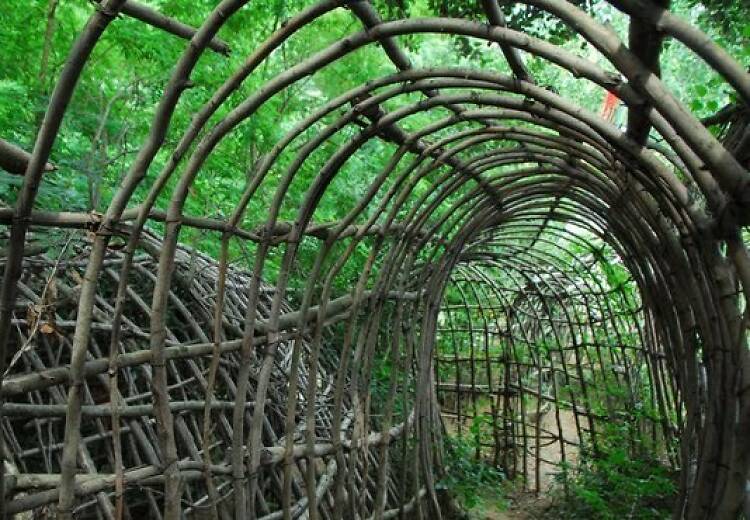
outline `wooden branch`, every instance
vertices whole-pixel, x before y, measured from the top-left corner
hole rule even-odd
[[[411,498],[411,499],[400,507],[395,508],[384,511],[381,517],[384,520],[388,520],[399,517],[403,514],[411,513],[417,505],[417,502],[422,500],[427,495],[427,491],[425,488],[421,488],[416,496]],[[376,517],[371,517],[367,520],[375,520]]]
[[[408,146],[412,153],[420,154],[429,148],[421,141],[412,139],[397,123],[382,126],[378,135],[391,142]],[[350,5],[351,10],[362,22],[366,29],[372,29],[382,26],[382,21],[378,13],[368,0],[357,0]],[[450,156],[445,159],[446,163],[462,174],[466,174],[477,182],[485,193],[498,204],[502,201],[498,193],[488,186],[478,173],[467,167],[456,157]],[[410,70],[412,66],[404,51],[399,47],[393,37],[387,37],[380,40],[386,53],[394,64],[400,70]],[[364,115],[375,125],[388,114],[377,105],[373,105]],[[449,104],[445,106],[452,111],[459,117],[466,109],[463,105]],[[424,89],[423,91],[426,96],[433,98],[440,96],[440,92],[433,89]],[[432,150],[431,155],[440,159],[442,155],[441,150]]]
[[[722,125],[729,122],[743,112],[748,111],[748,107],[738,103],[730,103],[711,116],[701,119],[701,123],[705,126],[708,127],[716,125]]]
[[[0,396],[5,397],[24,394],[31,391],[69,382],[69,371],[67,367],[56,367],[37,372],[9,377],[3,381]],[[203,343],[190,345],[170,346],[165,349],[165,358],[169,360],[190,358],[211,355],[215,343]],[[122,367],[142,365],[151,362],[151,350],[141,350],[118,355],[117,366]],[[352,303],[352,296],[345,296],[328,302],[325,317],[326,323],[331,319],[339,316],[348,311]],[[87,377],[106,372],[109,366],[108,357],[86,361],[83,367],[83,373]],[[292,311],[279,316],[278,327],[281,331],[296,328],[299,322],[299,311]],[[414,300],[420,297],[420,293],[408,292],[389,292],[385,298],[394,299]],[[221,353],[240,350],[242,339],[221,342],[219,345]],[[309,308],[306,314],[306,321],[317,320],[318,306]],[[262,335],[268,329],[268,322],[263,320],[256,323],[255,330]],[[253,345],[258,346],[266,343],[266,336],[258,335],[253,338]],[[293,335],[287,334],[278,335],[279,342],[287,340]],[[372,298],[372,293],[365,292],[364,299]],[[101,330],[109,330],[104,325]]]
[[[351,295],[347,295],[327,302],[325,309],[324,321],[328,319],[342,314],[349,311],[355,302]],[[300,319],[300,311],[296,310],[279,316],[277,324],[278,330],[290,330],[298,326]],[[409,300],[413,301],[420,298],[421,293],[415,292],[404,292],[390,291],[384,296],[386,299],[403,300]],[[307,309],[304,318],[304,323],[311,322],[318,319],[319,306],[312,306]],[[269,327],[269,320],[258,320],[255,326],[255,330],[261,334],[266,334],[270,332]],[[361,303],[378,295],[369,291],[365,291]]]
[[[518,49],[504,43],[500,43],[500,48],[516,78],[525,81],[533,82],[533,79],[524,64]],[[503,13],[498,4],[498,0],[482,0],[482,5],[487,15],[489,21],[491,25],[502,27],[507,26]]]
[[[445,383],[439,383],[436,387],[437,390],[448,393],[469,393],[495,395],[510,396],[516,396],[520,394],[518,390],[509,388],[491,389],[486,385],[459,384]],[[452,361],[449,357],[447,361]],[[471,360],[471,362],[475,362],[475,360]]]
[[[711,37],[681,18],[660,7],[657,3],[649,0],[609,0],[610,4],[634,18],[644,21],[657,27],[659,31],[671,36],[678,40],[702,58],[713,69],[722,75],[736,90],[745,104],[750,105],[750,76],[744,68],[725,50],[714,41]]]
[[[18,417],[26,419],[54,417],[62,417],[66,415],[67,409],[65,405],[55,405],[16,403],[11,402],[3,404],[3,415],[7,417]],[[117,406],[116,412],[121,417],[137,417],[153,415],[154,411],[152,403],[143,405]],[[82,416],[97,417],[111,417],[113,413],[113,407],[109,404],[101,404],[97,405],[85,405],[81,407]],[[203,411],[206,406],[206,401],[170,401],[169,406],[173,412],[194,411]],[[235,407],[235,402],[219,401],[210,402],[210,410],[231,410]],[[251,408],[256,404],[252,401],[246,403],[246,407]]]
[[[87,61],[100,38],[119,10],[124,0],[105,0],[101,8],[90,17],[89,21],[77,38],[60,73],[55,87],[49,99],[49,103],[37,135],[32,155],[29,159],[24,182],[15,203],[15,214],[18,219],[11,228],[7,259],[0,288],[0,356],[3,374],[13,312],[13,302],[16,296],[17,282],[22,274],[23,255],[29,223],[25,220],[31,213],[43,173],[66,111]],[[64,448],[61,463],[62,471],[72,477],[75,473],[80,452],[77,439],[70,441],[69,435],[79,436],[79,421],[66,421],[65,432],[66,444]],[[60,494],[62,498],[58,512],[58,519],[67,520],[72,519],[72,482],[63,480]],[[0,489],[4,489],[5,466],[0,464]],[[6,505],[4,500],[0,500],[0,517],[6,517]]]
[[[62,479],[61,474],[17,474],[9,483],[16,490],[39,488],[58,488]],[[114,486],[117,474],[77,474],[75,478],[75,487],[78,494],[90,494]],[[401,423],[389,429],[387,435],[383,432],[370,432],[366,443],[361,441],[355,445],[343,439],[340,445],[343,450],[359,449],[363,446],[377,446],[384,442],[392,442],[398,439],[404,431],[406,423]],[[40,493],[17,499],[10,503],[9,512],[15,513],[55,501],[59,495],[59,489],[53,489],[46,493]],[[158,467],[147,466],[125,472],[125,484],[148,485],[152,483],[161,483],[163,478]],[[318,458],[333,453],[337,446],[333,444],[324,443],[315,445],[313,452],[308,452],[304,444],[294,446],[293,459],[308,458]],[[285,457],[285,448],[278,446],[262,448],[261,465],[268,466],[280,463]],[[177,463],[181,470],[200,470],[206,468],[202,462],[184,460]],[[211,474],[231,475],[231,467],[225,464],[220,465],[211,465],[208,469]],[[327,479],[320,483],[324,490],[331,484]],[[408,425],[414,422],[414,410],[408,417]],[[193,478],[203,478],[203,472],[198,472]]]
[[[60,497],[60,486],[68,476],[61,474],[20,474],[12,476],[14,483],[9,477],[9,483],[13,483],[17,488],[21,487],[27,489],[34,487],[53,487],[45,491],[19,497],[6,504],[8,513],[12,514],[36,508],[55,501]],[[74,496],[87,496],[114,486],[117,475],[108,473],[100,474],[75,474],[73,485]],[[125,485],[147,485],[162,484],[164,480],[161,467],[150,465],[130,470],[125,472]],[[183,475],[184,480],[196,480],[204,475],[201,471],[204,464],[191,461],[181,461],[176,465],[183,470],[187,470]],[[214,465],[209,470],[216,474],[227,474],[229,468],[225,465]]]
[[[361,21],[366,28],[371,28],[379,25],[382,21],[378,13],[368,0],[356,0],[350,3],[349,7],[352,11]],[[408,57],[400,47],[394,38],[386,38],[381,41],[384,50],[390,59],[399,70],[406,70],[412,67],[411,63]]]
[[[370,447],[379,446],[384,443],[391,443],[400,438],[407,426],[411,426],[414,422],[415,416],[414,410],[412,410],[406,421],[398,424],[389,429],[387,433],[383,432],[372,432],[364,439],[360,438],[356,442],[346,439],[342,440],[338,445],[334,443],[324,443],[314,444],[312,452],[306,444],[295,444],[292,448],[292,455],[294,459],[320,457],[333,454],[339,449],[347,451],[361,449],[366,446]],[[280,463],[286,458],[286,448],[281,446],[263,448],[260,460],[262,465],[272,465]]]
[[[103,220],[103,215],[95,212],[71,212],[33,211],[29,217],[30,224],[47,227],[98,230]],[[257,243],[263,240],[263,227],[250,231],[232,226],[226,221],[211,218],[182,215],[181,221],[184,226],[227,233]],[[366,230],[361,225],[349,225],[336,236],[337,240],[353,237],[361,232],[364,236],[382,236],[403,234],[406,230],[406,226],[396,223],[385,228],[380,225],[368,226]],[[311,223],[302,234],[324,241],[329,238],[333,229],[339,225],[337,221],[327,223]],[[280,244],[288,240],[292,227],[292,222],[276,222],[271,232],[271,244]],[[13,221],[13,208],[0,208],[0,224],[10,225]],[[137,219],[139,207],[124,211],[119,223],[123,223]],[[149,218],[159,222],[166,222],[166,212],[154,209],[149,212]],[[424,236],[424,232],[418,229],[413,235],[419,237]],[[130,227],[116,228],[125,233],[130,233]],[[25,257],[33,254],[25,252]]]
[[[156,28],[181,38],[188,40],[192,39],[198,30],[195,28],[163,14],[150,7],[133,0],[127,0],[121,8],[121,13],[141,21]],[[207,47],[216,52],[227,56],[231,51],[228,44],[220,39],[215,37],[208,43]],[[94,0],[99,4],[102,0]]]
[[[644,66],[658,77],[660,73],[660,67],[659,58],[663,36],[655,26],[646,21],[631,18],[629,29],[629,46],[634,55],[642,62]],[[628,112],[627,133],[634,141],[641,145],[646,144],[651,126],[648,114],[648,107],[640,106],[630,106]],[[652,4],[666,10],[669,6],[669,0],[654,0]]]
[[[0,168],[1,168],[12,174],[21,176],[25,175],[31,155],[31,154],[17,146],[0,138]],[[57,169],[52,163],[46,162],[43,171],[48,173]]]

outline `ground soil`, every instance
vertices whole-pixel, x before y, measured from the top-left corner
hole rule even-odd
[[[560,471],[559,464],[562,460],[562,452],[559,441],[546,446],[542,446],[540,450],[540,487],[539,493],[521,490],[509,491],[503,496],[485,496],[482,504],[470,511],[470,519],[475,520],[539,520],[544,518],[544,513],[550,504],[549,494],[555,482],[555,477]],[[575,465],[578,461],[578,445],[579,440],[573,412],[566,410],[560,410],[560,426],[566,443],[565,448],[565,459],[568,464]],[[556,434],[558,430],[557,419],[553,410],[543,416],[540,425],[542,429]],[[530,456],[528,462],[528,475],[533,479],[536,461],[534,456]],[[456,427],[452,424],[449,433]]]
[[[473,520],[541,520],[544,516],[545,511],[549,506],[549,499],[543,496],[538,496],[533,493],[524,492],[524,493],[519,492],[509,496],[506,504],[494,503],[486,503],[482,506],[471,512],[470,517]]]

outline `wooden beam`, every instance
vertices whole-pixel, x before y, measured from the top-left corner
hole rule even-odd
[[[660,77],[660,57],[663,35],[653,24],[641,19],[631,17],[629,31],[629,48],[651,72]],[[647,106],[634,106],[629,108],[627,119],[627,133],[630,138],[641,145],[646,145],[651,127],[649,120]],[[654,0],[654,4],[663,9],[668,9],[670,0]]]
[[[159,12],[154,9],[133,0],[127,0],[124,4],[120,12],[154,27],[184,39],[189,40],[197,33],[197,29]],[[228,44],[218,38],[213,38],[208,45],[208,48],[220,54],[227,55],[231,52]],[[94,0],[99,4],[102,0]]]
[[[524,64],[519,51],[514,47],[504,44],[500,44],[500,48],[516,78],[533,83],[533,79]],[[482,0],[482,5],[487,15],[489,23],[494,26],[505,27],[507,26],[504,15],[498,4],[498,0]]]
[[[25,175],[31,154],[17,146],[0,138],[0,168],[12,174],[21,176]],[[50,163],[46,163],[44,169],[47,172],[56,170],[56,166]]]

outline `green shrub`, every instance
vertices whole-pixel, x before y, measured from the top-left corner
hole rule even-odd
[[[630,453],[628,429],[621,426],[610,427],[601,437],[603,441],[595,454],[590,448],[582,450],[578,467],[574,469],[564,468],[558,477],[558,483],[553,494],[555,501],[544,517],[559,519],[599,519],[603,520],[626,519],[649,520],[670,518],[672,504],[676,491],[675,472],[652,456]]]
[[[447,490],[456,498],[463,509],[470,510],[482,504],[484,495],[501,496],[501,488],[505,477],[502,471],[493,465],[475,457],[476,446],[473,438],[465,437],[455,437],[447,435],[444,437],[446,462],[446,473],[437,486]]]

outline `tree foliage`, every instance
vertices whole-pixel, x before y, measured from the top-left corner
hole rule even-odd
[[[51,157],[59,171],[46,176],[38,206],[50,209],[103,211],[133,157],[136,144],[142,142],[173,63],[186,43],[124,15],[107,32],[86,70]],[[4,7],[0,45],[10,57],[0,62],[0,137],[30,149],[56,79],[74,39],[91,12],[91,5],[65,0],[9,0]],[[188,212],[205,215],[227,215],[235,201],[233,195],[243,187],[249,170],[291,124],[304,116],[310,103],[330,98],[364,80],[393,71],[391,63],[373,47],[363,49],[308,79],[301,87],[274,98],[271,104],[223,143],[221,153],[213,154],[205,167],[212,175],[200,177],[188,204]],[[193,87],[183,98],[169,137],[174,141],[206,100],[205,93],[217,88],[224,77],[241,63],[254,45],[282,25],[293,9],[283,0],[267,0],[240,12],[219,34],[232,44],[230,58],[208,52],[192,77]],[[699,115],[709,115],[731,100],[720,79],[705,67],[695,66],[699,61],[683,47],[666,43],[665,78]],[[298,62],[312,50],[321,49],[339,37],[360,30],[359,22],[343,9],[331,13],[300,32],[232,97],[237,101],[255,89],[266,78]],[[714,35],[744,63],[750,65],[748,7],[740,2],[678,0],[672,8]],[[428,66],[452,61],[509,71],[498,49],[467,39],[425,35],[407,38],[410,57],[416,65]],[[509,25],[563,46],[596,61],[598,53],[569,29],[534,8],[502,3]],[[378,5],[389,19],[404,16],[461,16],[486,21],[479,0],[381,0]],[[391,149],[387,144],[368,144],[367,161],[349,165],[344,180],[337,181],[336,194],[342,199],[328,198],[319,213],[322,220],[340,218],[339,209],[358,196],[366,183],[369,160],[385,161]],[[580,91],[581,82],[544,62],[526,55],[527,64],[539,82],[565,95]],[[164,13],[189,24],[198,24],[215,4],[212,0],[190,2],[166,1],[149,2]],[[584,0],[578,3],[625,35],[626,21],[620,14],[596,1]],[[11,205],[20,180],[0,171],[0,201]],[[582,99],[589,110],[597,110],[602,94],[589,85]],[[416,116],[406,122],[416,128],[425,123],[425,116]],[[154,176],[167,158],[159,157],[149,175]],[[313,159],[308,166],[311,173],[318,168]],[[146,196],[142,187],[137,197]]]

